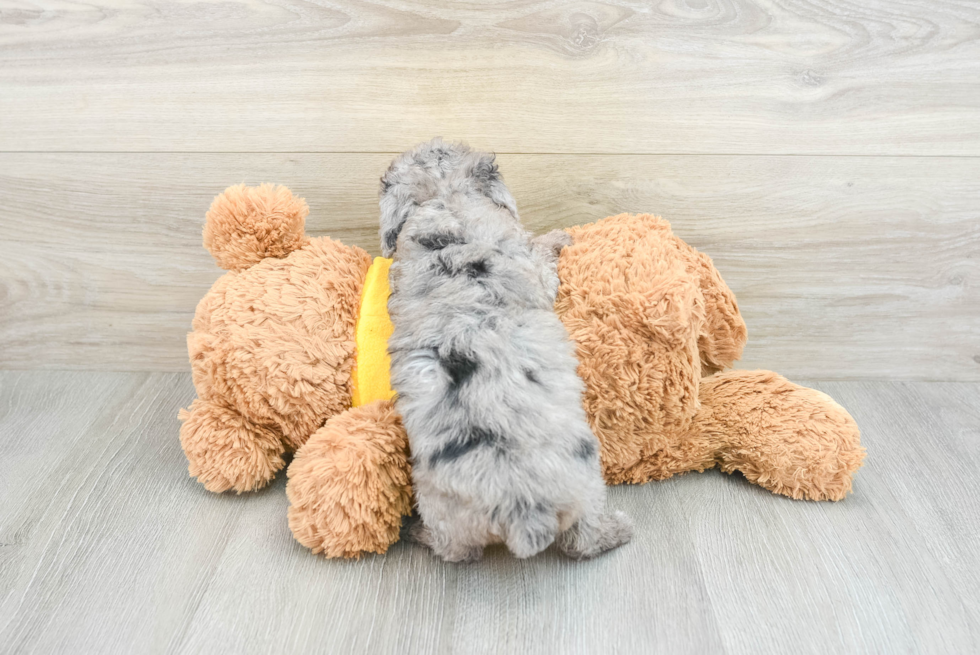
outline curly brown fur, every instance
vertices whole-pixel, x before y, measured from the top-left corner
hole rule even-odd
[[[709,259],[674,235],[668,222],[655,216],[623,214],[569,229],[575,244],[562,250],[558,268],[561,284],[555,308],[578,347],[579,373],[586,383],[585,404],[590,423],[601,443],[603,472],[608,483],[640,483],[718,466],[726,472],[741,471],[748,480],[782,495],[817,500],[840,500],[850,491],[853,476],[864,458],[858,427],[848,413],[828,396],[766,371],[718,371],[733,365],[746,342],[746,329],[733,294]]]
[[[359,557],[362,552],[384,553],[398,537],[403,515],[408,514],[411,506],[410,468],[408,462],[408,444],[400,418],[389,401],[376,401],[332,418],[298,450],[288,470],[287,495],[291,503],[288,513],[289,526],[298,541],[316,553],[322,552],[327,557]]]
[[[301,232],[307,206],[282,187],[232,187],[215,199],[208,214],[205,233],[210,236],[211,253],[230,267],[232,261],[244,268],[221,276],[199,303],[187,341],[195,387],[200,399],[182,414],[181,440],[192,474],[212,491],[249,491],[266,485],[284,464],[281,455],[300,446],[326,419],[350,407],[350,375],[355,353],[354,331],[363,281],[371,260],[365,251],[327,238],[307,239]]]

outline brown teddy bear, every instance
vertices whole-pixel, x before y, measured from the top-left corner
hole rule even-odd
[[[211,491],[248,491],[264,487],[284,465],[283,454],[296,451],[288,472],[289,524],[297,540],[314,551],[333,557],[385,552],[398,538],[402,517],[412,511],[408,441],[391,401],[382,398],[351,407],[358,364],[357,330],[363,287],[373,260],[362,249],[303,235],[308,206],[282,186],[240,187],[231,187],[215,199],[207,215],[203,243],[226,272],[199,303],[187,343],[198,397],[182,414],[181,442],[189,462],[189,471]],[[641,483],[717,466],[725,472],[740,471],[748,480],[774,492],[799,499],[840,500],[851,490],[852,477],[865,456],[853,418],[828,396],[766,371],[723,371],[740,357],[747,333],[733,295],[709,259],[672,234],[669,223],[654,216],[623,214],[568,230],[574,242],[560,253],[560,286],[555,308],[576,344],[586,392],[582,401],[600,443],[603,472],[608,483]]]

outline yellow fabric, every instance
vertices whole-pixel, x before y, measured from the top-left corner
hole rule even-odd
[[[388,273],[392,260],[376,257],[368,270],[362,290],[360,309],[355,331],[356,361],[353,372],[352,407],[360,407],[376,400],[392,400],[395,394],[390,385],[390,359],[387,349],[387,342],[393,330],[387,308],[389,293]]]

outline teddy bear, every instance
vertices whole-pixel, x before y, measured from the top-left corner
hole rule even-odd
[[[309,206],[283,186],[235,186],[216,197],[207,214],[202,241],[225,272],[199,303],[187,341],[197,399],[181,415],[180,439],[191,474],[212,492],[257,490],[268,484],[294,453],[287,472],[288,523],[296,539],[315,553],[331,557],[358,557],[366,552],[383,553],[398,540],[403,518],[412,512],[411,463],[408,441],[385,378],[387,261],[327,237],[309,238],[304,231]],[[573,244],[562,248],[558,263],[560,286],[554,308],[574,341],[585,391],[582,401],[599,442],[602,470],[607,484],[642,483],[715,467],[789,498],[836,501],[845,497],[864,456],[858,427],[847,411],[824,393],[794,384],[774,372],[731,370],[748,336],[734,296],[709,258],[674,235],[668,222],[650,214],[622,214],[568,229]]]

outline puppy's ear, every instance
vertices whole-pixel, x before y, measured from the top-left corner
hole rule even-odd
[[[494,154],[481,154],[473,168],[472,175],[482,193],[499,206],[508,210],[514,217],[518,218],[516,202],[511,193],[503,181],[496,163]]]
[[[381,178],[380,195],[380,231],[382,255],[387,258],[391,258],[396,248],[398,237],[410,212],[415,205],[402,185],[396,185],[388,179],[390,171]]]

